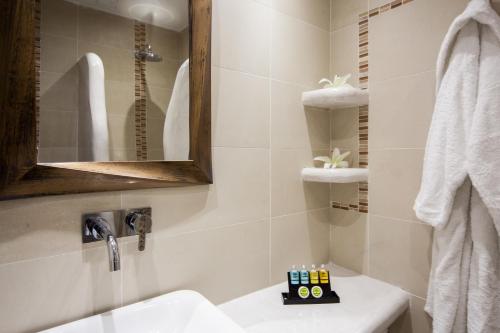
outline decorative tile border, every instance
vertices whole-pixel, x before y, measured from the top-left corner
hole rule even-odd
[[[40,81],[41,59],[41,45],[40,43],[41,39],[41,35],[40,31],[41,27],[41,0],[35,0],[35,29],[34,50],[35,72],[35,110],[36,122],[35,120],[36,128],[36,146],[38,150],[39,145],[40,129]]]
[[[370,10],[359,15],[358,24],[358,52],[359,88],[364,89],[368,89],[369,79],[369,22],[371,18],[411,2],[415,0],[396,0]],[[368,168],[368,143],[369,121],[369,105],[364,105],[359,107],[358,112],[358,119],[359,165],[360,168]],[[368,182],[360,182],[358,185],[358,204],[349,204],[333,201],[331,203],[331,207],[345,210],[356,211],[364,213],[368,213],[368,193],[369,187]]]
[[[146,114],[147,110],[146,101],[146,72],[146,61],[135,58],[135,130],[136,152],[137,161],[142,161],[147,160],[147,136],[146,131],[147,121]],[[146,40],[146,28],[145,24],[138,21],[134,21],[135,39],[134,43],[135,51],[141,50],[145,48]]]

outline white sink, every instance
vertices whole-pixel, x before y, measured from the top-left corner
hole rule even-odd
[[[49,333],[164,333],[197,333],[201,332],[212,333],[244,333],[243,329],[236,324],[225,314],[199,293],[192,291],[177,291],[101,314],[93,316],[50,329],[42,332]]]

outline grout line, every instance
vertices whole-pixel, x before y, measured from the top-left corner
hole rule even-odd
[[[429,224],[418,220],[414,220],[408,219],[399,218],[383,215],[378,214],[374,214],[370,213],[372,216],[389,220],[391,220],[395,223],[397,221],[405,223],[411,223],[423,225],[431,227]]]
[[[278,79],[272,77],[271,73],[270,72],[268,76],[265,76],[253,73],[248,72],[238,69],[218,64],[213,64],[212,67],[217,69],[221,69],[241,74],[265,80],[269,80],[272,82],[276,82],[284,84],[290,85],[306,90],[311,90],[316,89],[315,85],[311,84],[310,86],[295,82]],[[271,69],[268,70],[271,71]]]
[[[55,254],[31,258],[27,258],[15,261],[7,262],[0,264],[0,268],[6,266],[20,264],[61,257],[71,255],[80,254],[83,256],[84,253],[96,250],[102,250],[106,248],[104,241],[102,244],[94,244],[88,247],[83,247],[62,253]],[[182,236],[210,231],[233,228],[249,224],[258,223],[262,223],[266,221],[266,217],[260,219],[241,222],[230,224],[198,229],[163,235],[161,237],[166,239],[170,239]],[[120,250],[128,245],[138,241],[134,235],[130,237],[118,238],[119,246]],[[159,234],[158,229],[152,233]]]
[[[280,215],[275,216],[271,216],[271,219],[275,219],[289,217],[298,215],[303,214],[311,213],[321,211],[328,209],[330,209],[330,207],[326,206],[328,207],[324,207],[307,210]]]
[[[330,25],[329,28],[325,30],[325,29],[321,27],[302,19],[295,16],[293,16],[273,7],[272,5],[268,6],[262,3],[258,2],[259,3],[264,6],[270,8],[270,10],[274,12],[287,17],[298,22],[306,25],[316,30],[329,33],[330,31]]]
[[[269,220],[268,225],[269,234],[268,243],[269,250],[268,257],[268,285],[271,285],[272,277],[272,203],[272,145],[272,114],[273,110],[272,105],[272,81],[271,77],[272,69],[272,58],[271,54],[273,45],[273,29],[274,25],[273,23],[273,19],[271,16],[270,23],[270,30],[268,61],[269,69],[268,67],[269,75],[268,79],[269,104],[268,127],[269,143],[268,160],[269,166],[268,170],[269,190],[269,212],[268,216]]]
[[[389,82],[408,78],[412,78],[421,75],[436,72],[436,70],[435,65],[434,67],[429,69],[425,69],[425,70],[412,73],[399,75],[387,78],[380,80],[375,80],[371,77],[371,83],[374,84],[388,83]]]
[[[396,150],[397,151],[424,151],[425,149],[425,147],[417,148],[406,148],[390,147],[387,147],[383,148],[375,148],[369,149],[369,152],[377,152],[392,151]]]

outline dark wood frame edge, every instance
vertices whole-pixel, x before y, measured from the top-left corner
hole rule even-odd
[[[212,183],[211,146],[211,19],[212,5],[211,0],[189,0],[190,34],[190,161],[101,162],[87,162],[38,164],[36,141],[35,62],[34,49],[37,0],[0,1],[0,10],[3,14],[3,18],[0,22],[0,109],[0,200],[4,200],[49,195],[171,187]]]

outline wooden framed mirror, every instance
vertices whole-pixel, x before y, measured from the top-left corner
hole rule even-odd
[[[101,9],[86,5],[93,3],[108,3],[85,0],[14,0],[1,2],[0,7],[3,17],[0,23],[0,175],[0,200],[47,195],[169,187],[211,183],[211,0],[161,0],[165,3],[171,1],[181,8],[185,2],[187,28],[175,15],[175,10],[163,9],[158,13],[158,6],[137,6],[140,2],[127,0],[109,1],[115,7],[104,9],[97,16],[90,16]],[[157,75],[158,85],[167,81],[158,75],[163,68],[173,68],[168,76],[176,88],[183,63],[189,70],[189,82],[184,82],[189,105],[181,103],[190,117],[183,116],[184,126],[169,122],[175,91],[170,92],[147,81],[148,75]],[[184,28],[190,61],[172,59],[172,41],[165,47],[155,46],[169,55],[165,62],[149,70],[148,61],[159,63],[165,57],[154,52],[155,45],[144,38],[148,30],[157,31],[156,40],[161,44],[164,35],[172,35]],[[178,139],[184,146],[180,154],[167,153],[165,146],[158,148],[160,142],[178,142],[167,137],[168,129],[187,128],[184,139]],[[71,71],[78,72],[78,106],[75,111],[69,106],[56,104],[71,94],[66,92],[71,85],[64,79],[71,76]],[[171,94],[169,102],[156,107],[157,117],[146,114],[152,99],[145,90],[155,87],[161,97]],[[122,102],[130,96],[122,92],[133,90],[133,102],[125,108],[109,104],[107,99],[95,104],[95,90]],[[92,62],[94,50],[102,54],[103,77],[95,82],[95,68],[86,63],[82,71],[82,59]],[[125,119],[119,127],[106,120],[106,114],[111,115],[110,110],[102,112],[98,105],[120,111],[126,109],[127,115],[116,115]],[[133,143],[133,147],[113,147],[109,141],[116,141],[110,132],[115,126],[122,130],[115,136]],[[56,12],[62,17],[61,21],[49,21],[53,16],[44,12],[50,9],[42,1],[62,2]],[[57,42],[57,38],[67,44],[76,43],[78,48],[70,58]],[[77,25],[89,20],[89,26],[77,26],[75,36],[67,36],[75,22],[71,18],[71,10],[77,10]],[[112,26],[113,19],[123,25],[129,35],[118,29],[103,33],[104,27]],[[149,127],[159,133],[163,130],[163,138],[147,133],[141,125],[150,120]],[[155,156],[148,158],[148,138],[157,143]],[[107,74],[119,88],[121,83],[129,88],[114,90],[105,79]],[[113,78],[113,67],[122,60],[133,68],[114,68],[118,78]],[[127,50],[118,55],[122,35]],[[182,118],[182,112],[176,111],[174,119]],[[57,146],[62,142],[73,142],[62,148]],[[54,29],[66,35],[53,34]],[[120,9],[117,4],[130,5]],[[121,82],[119,76],[128,73]],[[133,78],[133,89],[128,80]],[[165,161],[167,155],[174,158]],[[92,134],[86,138],[82,133]],[[133,49],[128,49],[132,41]]]

